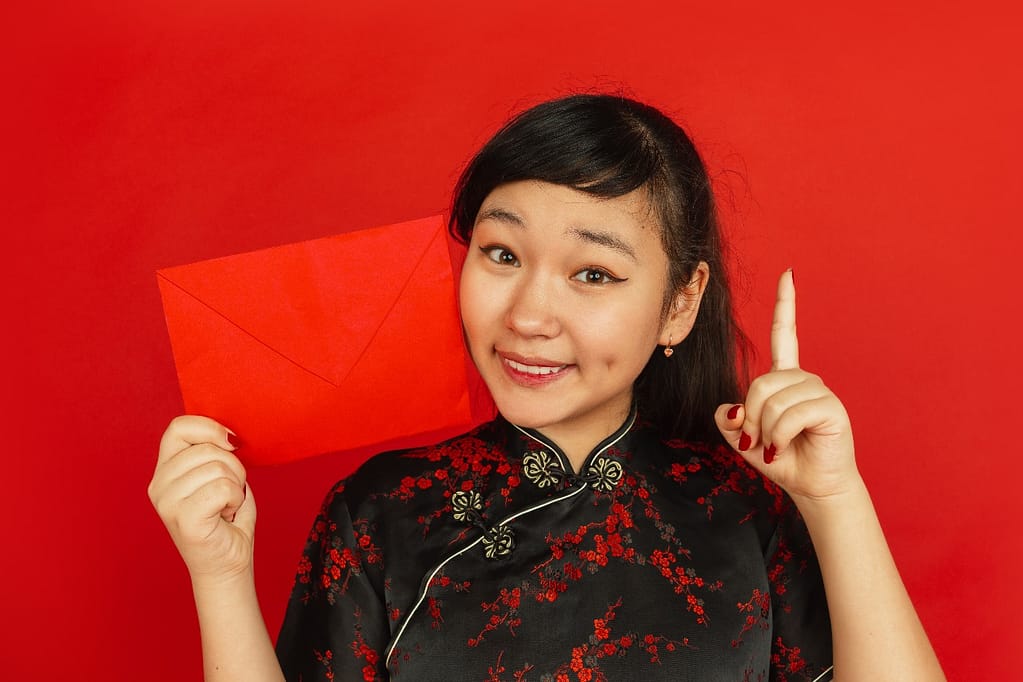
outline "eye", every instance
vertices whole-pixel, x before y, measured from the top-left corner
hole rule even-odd
[[[574,275],[573,279],[587,284],[602,285],[625,281],[623,278],[617,278],[601,268],[586,268]]]
[[[518,257],[504,246],[494,246],[488,246],[480,247],[481,252],[489,259],[495,263],[502,265],[507,265],[515,267],[519,266]]]

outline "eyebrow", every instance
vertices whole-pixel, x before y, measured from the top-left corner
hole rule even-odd
[[[569,229],[568,233],[572,235],[581,241],[598,245],[618,252],[636,261],[638,260],[634,249],[628,242],[609,232],[577,227]],[[494,207],[481,212],[478,216],[477,223],[487,220],[492,220],[522,228],[526,226],[525,221],[517,214],[504,208]]]
[[[478,223],[487,220],[492,220],[520,227],[525,227],[525,222],[520,216],[506,209],[494,207],[482,212],[478,215],[476,222]]]
[[[630,244],[612,233],[581,228],[573,228],[568,231],[580,240],[609,248],[626,256],[633,260],[637,260],[636,253]]]

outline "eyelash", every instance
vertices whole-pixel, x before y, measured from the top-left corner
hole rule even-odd
[[[501,265],[511,265],[514,267],[519,267],[519,262],[516,256],[509,250],[502,246],[495,245],[480,247],[480,251],[490,260],[495,263]],[[505,254],[512,257],[515,263],[509,263],[500,259]]]
[[[572,277],[574,280],[589,284],[598,286],[616,283],[624,281],[624,278],[617,278],[601,268],[590,267],[582,270]],[[591,281],[585,277],[590,274],[600,275],[601,281]]]
[[[573,280],[596,286],[611,284],[625,281],[624,278],[615,277],[605,270],[597,267],[588,267],[581,270],[572,277]],[[499,265],[510,265],[518,268],[520,264],[514,253],[502,246],[495,245],[480,247],[480,251],[491,261]],[[591,281],[587,277],[594,274],[600,277],[599,281]],[[502,260],[506,257],[510,257],[513,262]]]

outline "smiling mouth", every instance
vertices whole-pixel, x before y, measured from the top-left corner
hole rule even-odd
[[[504,358],[504,362],[515,371],[536,376],[542,376],[556,374],[566,369],[569,365],[551,366],[545,366],[529,365],[517,362],[508,358]]]

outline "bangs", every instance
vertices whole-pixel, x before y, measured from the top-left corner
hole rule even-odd
[[[535,180],[566,186],[604,199],[622,196],[644,186],[657,186],[662,162],[653,137],[639,119],[622,113],[622,103],[630,101],[608,96],[581,95],[538,105],[511,119],[472,160],[457,183],[449,228],[454,237],[465,244],[469,241],[477,212],[488,194],[499,185],[522,180]]]

